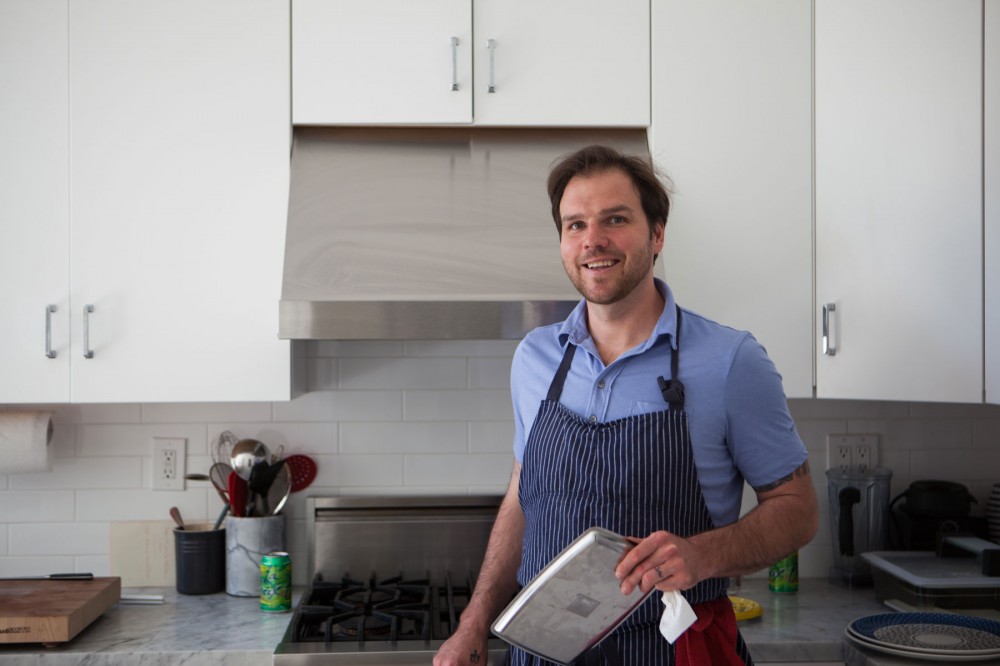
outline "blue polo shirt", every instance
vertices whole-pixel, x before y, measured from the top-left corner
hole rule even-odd
[[[683,308],[678,375],[685,388],[685,403],[696,466],[706,503],[717,527],[739,519],[744,480],[754,488],[789,475],[808,458],[789,412],[779,373],[761,345],[749,333],[726,327]],[[673,294],[663,281],[656,279],[657,288],[665,299],[665,307],[650,338],[606,366],[601,360],[586,325],[586,302],[582,301],[564,322],[534,329],[520,343],[512,360],[511,387],[515,420],[514,454],[522,462],[528,437],[541,402],[545,397],[569,341],[578,347],[559,402],[578,415],[594,422],[606,422],[636,414],[668,409],[657,383],[658,375],[670,380],[670,348],[676,348],[676,306]]]

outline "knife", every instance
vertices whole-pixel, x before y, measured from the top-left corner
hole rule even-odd
[[[11,577],[1,577],[0,581],[31,580],[94,580],[93,573],[56,573],[47,575],[39,576]]]

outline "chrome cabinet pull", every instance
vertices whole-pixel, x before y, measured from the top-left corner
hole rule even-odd
[[[45,354],[47,358],[52,359],[57,358],[57,353],[52,349],[51,342],[51,314],[57,311],[57,307],[53,304],[49,304],[46,308],[45,315]]]
[[[83,314],[83,341],[84,351],[83,356],[88,359],[93,358],[95,353],[91,350],[89,340],[89,319],[90,313],[94,312],[94,306],[90,304],[84,305]]]
[[[488,93],[495,93],[495,57],[496,43],[494,39],[487,39],[487,48],[489,51],[489,76]]]
[[[452,65],[452,78],[451,91],[458,91],[459,87],[457,77],[457,48],[459,44],[459,39],[454,36],[450,38]]]
[[[836,309],[835,303],[828,303],[823,305],[822,314],[822,348],[823,354],[830,356],[836,355],[836,348],[833,342],[831,334],[831,318]]]

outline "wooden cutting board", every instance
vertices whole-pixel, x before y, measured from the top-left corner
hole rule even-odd
[[[32,580],[17,581],[13,580],[0,581],[0,644],[13,643],[56,643],[69,641],[121,598],[121,579],[117,576],[86,581]]]

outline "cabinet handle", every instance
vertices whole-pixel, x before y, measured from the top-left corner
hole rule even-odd
[[[496,43],[494,39],[487,39],[487,48],[489,52],[489,76],[488,93],[495,93],[495,78],[494,71]]]
[[[828,303],[823,305],[822,314],[822,348],[823,354],[830,356],[836,355],[836,348],[832,341],[831,330],[831,321],[832,314],[836,311],[836,307],[834,303]]]
[[[459,44],[459,39],[453,35],[450,39],[452,66],[452,78],[451,91],[458,91],[459,87],[457,77],[457,48]]]
[[[45,314],[45,354],[47,358],[52,359],[57,358],[57,353],[52,349],[51,342],[51,314],[57,311],[56,305],[51,304],[46,307]]]
[[[90,349],[89,336],[89,319],[90,313],[94,312],[94,305],[88,304],[83,307],[83,342],[84,350],[83,357],[89,359],[94,357],[94,352]]]

